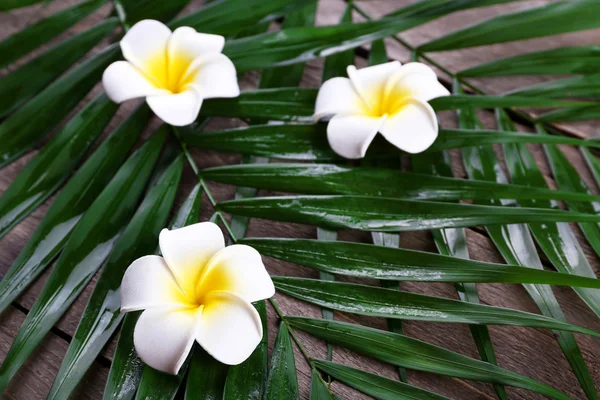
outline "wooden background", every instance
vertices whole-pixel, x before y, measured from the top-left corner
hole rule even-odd
[[[491,334],[500,365],[554,386],[577,399],[585,398],[579,386],[550,331],[510,327],[490,327]],[[3,395],[3,399],[35,400],[46,397],[93,286],[93,282],[57,324],[13,380]],[[434,59],[454,71],[512,54],[564,46],[598,44],[600,31],[596,30],[502,45],[434,54]],[[412,45],[417,45],[469,24],[507,11],[544,4],[551,1],[535,0],[460,12],[400,34]],[[478,355],[467,325],[413,322],[404,323],[406,334],[475,358]],[[455,399],[495,399],[492,385],[409,371],[410,383]],[[48,271],[0,316],[0,361],[4,358],[22,321],[34,302],[48,276]],[[52,202],[52,197],[0,241],[0,277],[4,275]],[[539,312],[522,287],[515,285],[481,284],[479,288],[483,303],[533,312]],[[0,15],[0,40],[41,18],[77,2],[73,0],[56,0],[49,5],[31,7]],[[115,343],[114,339],[98,358],[73,397],[77,399],[101,399]],[[594,330],[600,330],[600,322],[571,289],[555,287],[555,292],[569,321]],[[252,220],[248,236],[316,238],[315,227]],[[504,262],[482,228],[467,229],[469,249],[474,260]],[[389,377],[397,377],[392,367],[334,348],[334,361],[354,366]],[[511,77],[473,81],[491,93],[500,93],[513,88],[530,85],[550,77]],[[577,334],[577,340],[600,391],[600,340]],[[319,26],[338,22],[344,8],[343,0],[320,0],[317,19]],[[457,297],[452,284],[405,283],[400,286],[408,291],[452,298]],[[200,168],[239,162],[241,156],[194,150],[194,156]],[[376,18],[415,0],[372,0],[357,3]],[[277,302],[287,315],[321,316],[317,308],[277,294]],[[401,234],[401,247],[436,252],[435,247],[428,232]],[[266,259],[266,264],[271,274],[316,278],[316,271]],[[22,168],[37,152],[33,151],[0,171],[0,192],[4,191]],[[584,137],[600,135],[600,122],[594,121],[568,125],[571,134]],[[309,368],[296,348],[301,396],[307,399],[310,382]],[[320,60],[308,64],[302,86],[319,87],[322,64]],[[576,149],[564,148],[566,153],[593,190],[597,188]],[[108,6],[77,25],[54,42],[84,29],[100,21],[111,10]],[[324,358],[325,344],[300,333],[301,340],[312,356]],[[386,329],[383,319],[337,314],[335,318]],[[410,53],[389,39],[387,49],[390,57],[406,63]],[[194,176],[187,170],[177,199],[180,205],[194,184]],[[343,399],[361,399],[365,396],[334,382],[334,391]],[[215,195],[220,200],[233,198],[234,188],[226,185],[212,185]],[[600,274],[600,262],[585,240],[580,240],[596,274]],[[537,399],[543,397],[523,390],[508,388],[510,399]],[[552,186],[549,169],[540,146],[530,146]],[[370,242],[370,234],[342,231],[339,239]],[[273,345],[278,321],[273,309],[269,309],[269,344]],[[121,108],[107,130],[113,129],[130,111],[135,104],[129,103]],[[248,74],[243,80],[242,88],[255,88],[259,74]],[[210,129],[239,125],[237,121],[222,119],[211,123]],[[456,175],[466,177],[458,153],[453,153]],[[442,114],[442,124],[446,127],[457,126],[452,113]],[[481,115],[488,127],[494,127],[492,114],[484,111]],[[207,219],[212,212],[206,200],[201,211],[203,219]],[[199,7],[203,1],[193,0],[189,10]],[[356,65],[365,65],[365,60],[357,56]],[[449,82],[442,73],[439,78]],[[14,69],[14,65],[1,73]]]

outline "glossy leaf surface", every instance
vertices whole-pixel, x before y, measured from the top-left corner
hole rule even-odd
[[[101,95],[71,119],[65,126],[21,171],[0,198],[0,237],[3,236],[47,199],[68,179],[71,172],[75,169],[90,147],[112,118],[118,107],[105,96]]]
[[[484,77],[518,75],[534,75],[547,74],[555,75],[566,74],[590,74],[597,73],[600,69],[600,46],[582,46],[580,47],[565,47],[538,52],[524,54],[497,60],[465,70],[460,72],[460,75],[466,77]]]
[[[89,0],[80,3],[56,13],[12,35],[0,42],[0,54],[2,54],[0,61],[0,68],[4,67],[57,36],[93,12],[106,2],[106,0]],[[14,3],[24,4],[22,0],[7,0]],[[3,8],[0,4],[0,12]]]
[[[501,15],[492,18],[472,25],[420,46],[419,50],[425,52],[451,50],[521,40],[595,28],[600,26],[600,20],[594,16],[600,12],[600,3],[594,0],[566,0]]]
[[[273,280],[277,290],[296,298],[324,307],[339,311],[371,316],[448,323],[462,323],[488,325],[501,325],[522,326],[553,329],[584,333],[600,337],[599,333],[561,321],[535,314],[502,308],[459,301],[370,286],[338,282],[330,282],[310,279],[283,277],[274,277]]]
[[[411,369],[461,378],[508,385],[534,391],[555,399],[566,400],[571,399],[564,394],[542,383],[491,364],[470,358],[448,350],[402,335],[357,325],[339,322],[327,321],[297,317],[285,317],[289,324],[316,337],[378,360]]]
[[[517,185],[502,184],[478,180],[469,180],[407,172],[386,168],[355,167],[330,164],[305,164],[272,163],[268,164],[248,164],[225,166],[205,169],[200,172],[207,179],[229,184],[287,192],[310,194],[340,194],[394,197],[423,200],[452,200],[501,198],[524,199],[545,199],[591,201],[600,201],[600,197],[585,193],[554,190]]]
[[[68,398],[85,373],[117,328],[124,316],[120,311],[120,286],[124,272],[135,259],[152,253],[156,246],[160,230],[164,228],[175,197],[183,168],[183,158],[178,157],[162,175],[159,181],[150,191],[141,204],[122,235],[118,239],[100,276],[80,320],[79,324],[68,349],[49,395],[48,399],[59,399]]]
[[[321,241],[305,239],[248,238],[239,242],[252,246],[262,254],[334,274],[363,278],[404,281],[463,282],[540,283],[559,285],[600,287],[600,280],[521,267],[512,265],[488,263],[463,259],[451,256],[398,248],[384,247],[365,244],[339,241]]]
[[[341,160],[339,156],[332,151],[327,141],[326,129],[327,125],[323,123],[312,124],[259,125],[227,130],[202,133],[193,130],[187,131],[182,137],[183,141],[191,146],[272,158],[299,160]],[[549,135],[545,136],[522,133],[495,131],[481,131],[454,129],[441,129],[437,140],[427,151],[431,152],[449,149],[489,144],[518,143],[538,143],[565,144],[590,147],[600,147],[600,143],[561,136]],[[376,137],[374,141],[369,148],[366,158],[392,157],[401,154],[400,150],[396,149],[381,137]],[[257,103],[254,117],[265,118],[264,110]],[[219,112],[217,115],[233,117],[238,113],[231,110]]]
[[[87,53],[102,39],[117,27],[118,22],[115,18],[111,18],[86,31],[72,37],[58,44],[36,58],[0,79],[0,118],[5,116],[23,104],[30,98],[34,96],[74,64]]]
[[[310,400],[335,400],[335,398],[330,392],[324,381],[323,381],[318,372],[314,369],[312,369],[311,379],[310,394]]]
[[[105,68],[116,59],[119,53],[117,45],[113,45],[86,61],[58,79],[0,124],[0,141],[3,145],[0,151],[0,167],[4,166],[21,155],[30,148],[50,131],[61,121],[90,90],[99,80]]]
[[[384,377],[342,365],[322,360],[315,360],[314,365],[320,370],[329,375],[333,378],[368,395],[380,400],[413,400],[417,399],[426,400],[449,400],[448,398],[423,390],[413,386]]]
[[[558,271],[585,276],[594,276],[579,243],[569,225],[565,223],[550,223],[548,224],[529,224],[529,228],[539,246]],[[524,145],[504,145],[504,151],[506,163],[512,181],[534,187],[546,187],[547,183],[528,148]],[[554,332],[556,339],[587,397],[592,400],[597,399],[598,395],[592,377],[573,334],[566,332]],[[565,321],[567,320],[551,288],[540,285],[525,285],[526,289],[543,314]],[[520,262],[532,268],[542,269],[541,263],[538,258],[535,264],[531,262],[531,254],[537,250],[529,243],[529,260],[518,254],[512,255],[505,250],[505,258],[510,262]],[[596,313],[600,309],[597,296],[594,292],[578,288],[573,288],[592,308],[596,304]],[[520,200],[521,205],[533,207],[558,208],[557,201]],[[499,125],[505,130],[517,130],[505,112],[497,111]],[[516,243],[521,243],[520,238],[515,238]]]
[[[333,229],[356,229],[370,231],[394,232],[468,226],[537,222],[600,222],[600,216],[589,214],[556,210],[446,203],[360,196],[285,196],[226,201],[219,204],[219,209],[229,213],[274,220],[316,225]]]
[[[186,383],[185,396],[185,400],[221,400],[227,398],[223,396],[225,380],[227,376],[228,366],[217,361],[197,345],[196,345],[193,352]]]
[[[120,235],[124,225],[134,212],[164,141],[164,132],[156,135],[125,162],[110,182],[86,212],[74,230],[39,296],[22,325],[0,369],[0,390],[4,389],[10,380],[48,332],[77,297],[102,264],[112,249],[115,241]]]
[[[278,335],[274,346],[265,394],[265,400],[293,400],[299,398],[298,385],[295,362],[292,345],[289,332],[286,324],[281,322]]]
[[[0,283],[0,310],[4,310],[49,264],[63,247],[72,231],[84,213],[109,182],[120,166],[133,146],[149,115],[149,108],[142,106],[120,125],[96,150],[59,193],[35,231]]]

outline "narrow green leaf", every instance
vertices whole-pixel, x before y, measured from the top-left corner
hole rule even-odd
[[[133,334],[135,326],[141,312],[126,313],[124,319],[106,384],[103,399],[106,400],[126,400],[133,399],[139,383],[144,365],[137,355],[133,342]],[[170,229],[177,229],[198,222],[202,197],[201,185],[197,184],[190,193],[171,222]]]
[[[252,91],[245,91],[241,93],[239,97],[230,99],[210,99],[205,101],[202,106],[200,113],[203,116],[213,116],[243,118],[259,118],[263,119],[287,121],[309,120],[313,115],[317,92],[315,89],[298,88],[277,88],[273,89],[264,89]]]
[[[600,105],[593,105],[591,106],[585,106],[554,110],[543,114],[535,119],[539,122],[553,123],[558,122],[578,121],[589,120],[595,120],[600,118]]]
[[[570,400],[568,396],[542,383],[491,364],[470,358],[448,350],[402,335],[347,323],[328,321],[297,317],[285,317],[286,321],[293,327],[299,329],[317,337],[356,352],[379,360],[410,369],[461,378],[506,385],[534,391],[555,399]]]
[[[487,231],[505,260],[509,263],[542,270],[543,267],[533,240],[527,226],[520,224],[502,226],[486,227]],[[483,146],[463,150],[463,158],[466,170],[472,178],[485,179],[502,183],[506,183],[507,179],[494,149],[490,146]],[[549,286],[537,285],[524,285],[525,288],[540,310],[545,315],[566,322],[566,319],[552,290]],[[578,378],[585,385],[589,373],[573,335],[566,332],[554,332],[560,345],[568,360],[575,368]],[[481,129],[482,125],[474,111],[466,109],[459,114],[459,124],[466,128]],[[503,200],[491,200],[483,203],[492,205],[501,204],[508,206],[519,206],[515,201]],[[506,157],[512,159],[508,163],[514,164],[508,170],[513,170],[515,166],[515,156],[507,154]],[[510,131],[515,131],[514,126],[510,124],[500,124]],[[525,199],[525,204],[535,207],[535,202]],[[533,232],[540,227],[538,223],[530,226]],[[546,180],[540,174],[543,188]],[[510,152],[515,147],[505,147]],[[456,89],[461,90],[460,86],[456,84]],[[551,226],[556,224],[547,224],[543,227]],[[526,146],[520,145],[527,152]]]
[[[389,197],[398,197],[407,199],[432,200],[500,199],[546,199],[586,201],[600,201],[600,197],[586,193],[570,192],[518,185],[436,176],[384,168],[356,167],[331,164],[305,164],[271,163],[269,164],[235,165],[210,168],[201,171],[202,176],[210,180],[224,183],[278,191],[308,194],[341,194]],[[437,157],[436,153],[428,153],[428,161]]]
[[[69,181],[60,192],[35,231],[17,258],[13,263],[0,282],[0,311],[4,310],[49,264],[60,251],[83,214],[95,200],[122,164],[144,127],[149,115],[149,108],[144,105],[139,108],[114,131],[109,138],[105,140]]]
[[[315,225],[333,229],[354,229],[370,231],[394,232],[483,225],[525,223],[534,222],[600,222],[600,215],[589,214],[558,210],[444,203],[361,196],[283,196],[227,201],[218,204],[220,210],[230,213],[265,219]]]
[[[338,235],[337,231],[328,230],[323,228],[317,227],[317,240],[324,241],[336,241]],[[332,273],[325,271],[319,271],[319,279],[326,281],[335,281],[335,277]],[[326,308],[322,308],[322,317],[327,320],[334,320],[334,314],[332,310]],[[329,344],[327,344],[327,359],[330,360],[332,359],[332,346]]]
[[[0,54],[2,54],[0,61],[0,68],[4,67],[54,38],[93,12],[106,2],[106,0],[88,0],[75,5],[50,16],[16,33],[0,42]],[[23,0],[8,0],[14,4],[18,3],[23,5]],[[0,12],[4,9],[0,4]]]
[[[58,44],[13,72],[4,76],[0,80],[0,119],[23,104],[30,98],[34,96],[74,64],[94,47],[99,41],[105,37],[118,26],[118,22],[115,18],[111,18],[86,31],[72,37]]]
[[[571,191],[585,193],[591,193],[578,172],[560,150],[555,146],[548,145],[544,147],[546,155],[550,163],[554,177],[557,183],[558,187],[566,189]],[[596,224],[580,224],[582,231],[597,254],[600,254],[600,225]],[[575,211],[597,213],[600,208],[600,202],[589,203],[585,202],[567,201],[568,207]],[[544,129],[540,126],[537,127],[541,135],[547,135]]]
[[[466,235],[463,227],[458,229],[433,230],[432,233],[436,246],[441,254],[469,260],[469,256]],[[412,159],[414,169],[426,173],[428,172],[437,175],[453,176],[451,161],[450,156],[446,151],[440,154],[430,153],[423,154]],[[482,360],[497,365],[497,360],[488,327],[479,325],[469,325],[470,331]],[[480,304],[480,297],[475,283],[464,283],[458,282],[454,285],[461,301]],[[500,385],[494,385],[495,391],[499,399],[506,399],[507,395],[504,387]]]
[[[9,163],[29,149],[40,139],[53,129],[75,106],[90,90],[99,80],[104,70],[119,55],[118,44],[115,44],[75,68],[54,82],[26,104],[0,124],[0,141],[3,145],[0,151],[0,167]]]
[[[192,129],[182,136],[182,140],[189,145],[222,151],[233,152],[262,157],[301,160],[341,160],[339,156],[332,151],[327,141],[326,123],[313,124],[259,125],[205,133]],[[600,143],[555,135],[544,136],[525,133],[505,132],[492,130],[484,131],[457,129],[440,129],[438,140],[427,150],[431,152],[449,149],[489,144],[524,143],[564,144],[588,147],[600,147]],[[396,157],[402,153],[380,137],[376,137],[369,149],[366,158]],[[261,101],[247,108],[245,104],[241,113],[231,109],[216,113],[216,115],[234,117],[238,114],[243,114],[247,117],[264,118],[267,114],[263,107],[268,107],[265,102]],[[277,119],[293,118],[280,114],[276,111]],[[254,115],[246,114],[251,108]],[[226,108],[236,106],[222,104]]]
[[[55,0],[4,0],[0,5],[0,11],[4,12],[9,10],[14,9],[25,7],[39,3],[44,2],[49,3]]]
[[[333,26],[293,28],[248,37],[227,42],[223,52],[234,62],[238,71],[244,71],[267,68],[304,62],[321,57],[325,57],[338,52],[342,52],[414,27],[429,21],[432,17],[424,16],[410,16],[412,17],[391,18],[359,23],[346,23]]]
[[[448,323],[461,323],[485,325],[504,325],[554,329],[588,334],[594,336],[600,337],[600,333],[545,316],[514,310],[441,298],[370,286],[339,282],[329,282],[311,279],[283,277],[274,277],[273,281],[277,290],[291,296],[323,307],[327,307],[338,311],[379,317]]]
[[[195,345],[190,364],[185,393],[185,400],[218,400],[230,398],[235,398],[246,399],[246,397],[224,397],[224,389],[225,381],[227,376],[228,366],[217,361],[197,345]]]
[[[140,378],[139,385],[135,398],[137,400],[146,400],[150,399],[159,400],[173,400],[178,392],[188,368],[189,362],[189,356],[177,375],[168,374],[154,369],[145,364]]]
[[[274,346],[265,395],[265,400],[294,400],[299,398],[298,383],[294,355],[289,333],[286,323],[281,322],[277,339]]]
[[[196,11],[186,15],[172,22],[169,26],[173,29],[183,26],[189,26],[197,30],[202,32],[233,36],[241,31],[245,28],[254,24],[258,24],[267,23],[275,20],[314,0],[272,0],[268,1],[260,0],[246,0],[242,1],[230,0],[216,0]]]
[[[593,275],[584,253],[569,225],[565,223],[557,224],[530,224],[529,227],[539,246],[556,268],[562,272],[586,276]],[[546,181],[528,148],[524,145],[505,145],[504,150],[506,165],[513,181],[532,186],[546,187]],[[556,339],[588,399],[597,400],[598,396],[592,377],[573,334],[566,332],[554,332]],[[567,321],[551,288],[540,285],[525,285],[526,289],[543,314],[560,320]],[[590,307],[598,312],[600,303],[597,293],[574,288]],[[533,207],[558,208],[557,202],[530,200],[525,199],[520,201],[522,205]],[[498,125],[507,130],[516,130],[513,123],[505,112],[497,110]],[[530,264],[528,259],[523,259],[522,263],[531,268],[537,268],[541,270],[542,266],[538,259],[536,264]],[[517,254],[506,260],[521,262]],[[506,252],[506,257],[511,257],[510,253]]]
[[[369,55],[369,64],[370,66],[386,63],[389,61],[386,51],[385,42],[382,38],[381,40],[374,41],[371,45],[371,49]]]
[[[155,249],[160,230],[165,227],[169,213],[173,204],[183,169],[183,157],[178,157],[162,175],[158,182],[149,192],[114,247],[82,315],[80,321],[47,399],[64,399],[69,397],[85,373],[112,335],[123,318],[120,309],[120,297],[119,290],[123,275],[128,266],[136,259],[150,253]]]
[[[328,388],[316,369],[312,369],[310,395],[309,400],[335,400],[335,398],[330,392]]]
[[[240,242],[256,248],[261,254],[335,274],[363,278],[401,281],[466,282],[533,283],[600,288],[600,280],[591,278],[542,270],[537,270],[514,265],[486,263],[426,252],[396,248],[375,246],[361,243],[321,241],[304,239],[286,239],[253,238],[240,240]]]
[[[600,99],[600,74],[579,76],[545,82],[532,86],[517,89],[506,94],[510,96],[516,95],[519,96],[530,96],[552,98],[589,98]]]
[[[513,2],[521,0],[461,0],[457,1],[437,0],[420,0],[386,15],[386,17],[395,17],[400,16],[425,14],[429,15],[442,16],[455,12],[467,9],[482,7]]]
[[[70,174],[78,165],[82,158],[86,155],[87,151],[109,122],[117,109],[117,105],[113,103],[104,95],[100,95],[69,121],[65,126],[22,170],[0,198],[0,237],[2,237],[47,199],[68,179]]]
[[[494,108],[498,107],[505,108],[514,108],[559,107],[578,107],[591,105],[591,103],[557,100],[552,98],[534,97],[527,97],[528,95],[515,94],[511,94],[502,96],[457,94],[435,98],[429,102],[435,111],[454,110],[467,107],[480,108]]]
[[[448,398],[397,381],[342,365],[322,360],[316,360],[312,362],[318,369],[326,373],[341,382],[379,400],[449,400]]]
[[[567,0],[548,4],[539,7],[522,10],[507,14],[500,15],[467,27],[425,44],[419,47],[419,51],[423,52],[442,51],[452,50],[540,37],[563,33],[596,28],[600,26],[600,20],[595,17],[600,11],[600,4],[595,0]]]
[[[118,0],[118,6],[122,8],[120,11],[125,17],[125,23],[130,26],[131,26],[141,20],[150,19],[159,20],[163,22],[168,22],[177,16],[181,10],[187,6],[190,2],[190,0],[171,0],[167,1],[159,0]],[[116,3],[114,7],[118,7]]]
[[[459,75],[465,77],[485,77],[519,75],[533,75],[548,74],[552,75],[569,74],[590,74],[597,73],[600,69],[600,46],[583,46],[581,47],[564,47],[538,52],[529,53],[501,59],[477,66],[460,72]]]
[[[225,384],[223,399],[236,399],[261,400],[265,389],[268,372],[268,337],[267,314],[265,301],[260,301],[254,304],[261,318],[263,329],[263,336],[260,343],[250,357],[243,363],[239,365],[230,367]]]
[[[124,224],[133,214],[145,187],[164,140],[164,131],[158,133],[133,155],[129,159],[120,169],[108,185],[89,208],[75,228],[45,285],[22,325],[0,369],[0,391],[4,390],[11,379],[44,337],[81,292],[112,250],[114,242],[120,235]]]

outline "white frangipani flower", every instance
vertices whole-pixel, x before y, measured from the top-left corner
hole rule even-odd
[[[239,96],[239,89],[235,67],[229,58],[221,53],[225,40],[223,36],[200,33],[189,27],[181,27],[172,32],[166,25],[154,20],[143,20],[134,25],[126,34],[120,42],[121,50],[126,61],[116,61],[106,69],[103,76],[103,84],[109,98],[117,103],[144,96],[149,106],[159,118],[170,125],[181,126],[191,124],[196,119],[204,99],[217,98],[229,98]]]
[[[222,232],[215,223],[205,222],[170,231],[165,229],[160,233],[159,242],[163,257],[151,255],[139,258],[131,264],[125,273],[121,287],[121,312],[144,310],[134,329],[134,344],[139,357],[151,367],[166,373],[177,374],[195,341],[220,362],[231,365],[239,364],[249,357],[261,340],[263,334],[260,316],[251,303],[260,300],[272,297],[275,292],[274,285],[263,264],[259,253],[251,247],[244,245],[225,246]]]
[[[428,149],[438,136],[438,123],[434,110],[427,102],[433,98],[450,95],[448,90],[440,84],[434,71],[425,64],[414,62],[402,66],[399,62],[395,61],[358,70],[353,66],[348,66],[347,71],[349,78],[335,77],[323,83],[317,96],[314,119],[331,118],[328,124],[327,133],[329,144],[336,153],[346,158],[355,159],[364,157],[370,144],[378,132],[396,147],[409,153],[418,153]]]

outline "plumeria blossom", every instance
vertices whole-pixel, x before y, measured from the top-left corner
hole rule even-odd
[[[172,32],[166,25],[154,20],[143,20],[134,25],[121,40],[120,45],[125,61],[114,62],[104,71],[103,84],[108,97],[115,102],[119,103],[136,98],[145,97],[148,104],[157,116],[170,125],[181,126],[190,124],[196,119],[204,99],[217,98],[229,98],[239,96],[239,88],[235,68],[230,59],[221,53],[225,42],[224,36],[200,33],[189,27],[181,27]]]
[[[328,141],[334,151],[345,158],[356,159],[364,157],[370,144],[378,132],[396,147],[409,153],[418,153],[428,149],[438,136],[438,123],[434,110],[427,102],[433,98],[450,95],[448,90],[440,84],[434,71],[425,64],[414,62],[402,66],[399,62],[395,61],[358,70],[353,66],[347,66],[348,78],[338,77],[326,81],[320,88],[316,102],[314,120],[330,119],[327,128]]]
[[[244,245],[225,246],[222,232],[215,223],[205,222],[174,230],[163,229],[158,238],[163,257],[151,255],[139,258],[130,265],[124,276],[121,287],[121,312],[144,310],[134,329],[134,345],[139,356],[147,365],[166,373],[177,374],[196,340],[216,361],[235,366],[247,359],[259,343],[263,334],[260,316],[251,303],[274,296],[274,285],[263,264],[259,253],[251,247]]]

